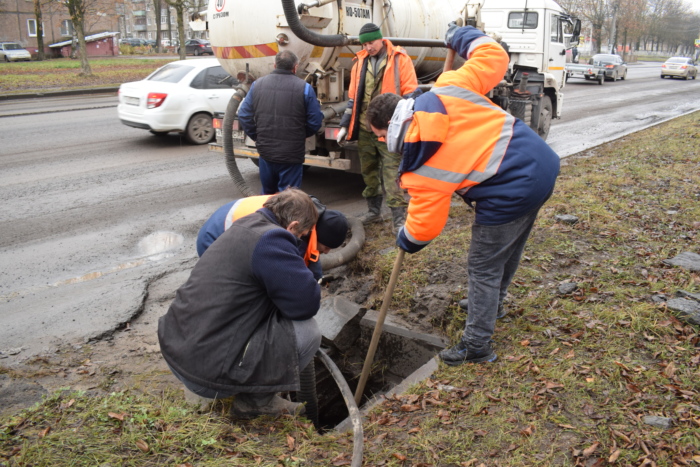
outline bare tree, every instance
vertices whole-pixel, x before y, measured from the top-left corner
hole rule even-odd
[[[156,53],[162,53],[161,34],[162,34],[161,17],[163,9],[163,5],[162,0],[153,0],[154,11],[156,26]]]
[[[63,0],[68,10],[77,39],[77,55],[80,60],[81,66],[81,76],[91,76],[92,74],[91,68],[87,56],[85,37],[85,20],[87,9],[86,0]]]
[[[44,47],[43,34],[44,36],[43,23],[42,8],[40,0],[34,0],[34,10],[36,22],[37,46],[38,53],[37,60],[42,61],[44,60]]]
[[[186,41],[184,28],[184,21],[185,13],[192,5],[189,0],[165,0],[167,4],[171,6],[175,9],[177,17],[177,21],[178,41],[180,45],[179,50],[180,48],[179,55],[181,60],[185,60],[186,56],[185,41]]]

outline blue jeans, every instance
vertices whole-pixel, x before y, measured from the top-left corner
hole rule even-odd
[[[275,194],[284,190],[290,186],[298,188],[301,187],[303,171],[303,164],[296,163],[292,164],[286,164],[267,162],[261,157],[259,159],[259,171],[261,183],[261,194]]]
[[[497,314],[507,294],[507,290],[517,270],[527,240],[542,204],[522,217],[503,225],[489,226],[473,223],[472,228],[472,237],[468,257],[468,313],[463,338],[468,347],[478,349],[489,343],[494,332]]]
[[[292,321],[295,333],[300,371],[307,367],[306,366],[312,362],[315,354],[320,347],[322,336],[321,332],[315,319],[311,319],[300,321]],[[234,396],[236,393],[226,393],[197,384],[188,380],[168,365],[171,371],[185,386],[190,391],[202,397],[212,399],[223,399]]]

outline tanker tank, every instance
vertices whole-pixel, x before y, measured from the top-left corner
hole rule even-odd
[[[325,47],[315,46],[299,39],[291,30],[285,18],[283,7],[280,0],[210,0],[208,13],[210,39],[214,53],[226,70],[234,77],[247,70],[255,77],[265,76],[274,68],[274,57],[279,50],[292,50],[300,59],[299,75],[304,77],[310,73],[324,73],[331,69],[351,70],[353,58],[361,46]],[[362,2],[358,0],[341,0],[335,1],[317,0],[312,3],[320,6],[308,8],[300,17],[301,23],[311,31],[320,34],[357,36],[361,27],[369,21],[379,25],[385,37],[392,37],[443,40],[448,23],[459,18],[466,0],[394,0],[390,2],[381,0]],[[406,47],[416,69],[419,81],[428,82],[435,79],[441,72],[446,55],[446,48]],[[349,78],[349,73],[345,73],[345,80]]]

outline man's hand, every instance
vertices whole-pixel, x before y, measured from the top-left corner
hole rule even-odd
[[[347,133],[347,128],[345,127],[340,127],[340,129],[337,136],[337,142],[339,145],[343,145],[346,143]]]
[[[448,24],[448,29],[445,35],[445,43],[448,48],[452,48],[451,45],[451,41],[455,33],[460,27],[455,21],[453,21]]]

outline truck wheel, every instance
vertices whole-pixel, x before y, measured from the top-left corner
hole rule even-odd
[[[544,96],[541,101],[539,118],[537,132],[542,139],[546,141],[551,124],[553,110],[552,109],[552,104],[550,96]]]
[[[205,144],[210,142],[215,136],[215,132],[213,128],[211,115],[205,113],[197,113],[191,117],[185,130],[185,137],[187,141],[193,144]]]
[[[584,76],[585,80],[588,81],[591,79],[590,76]]]

